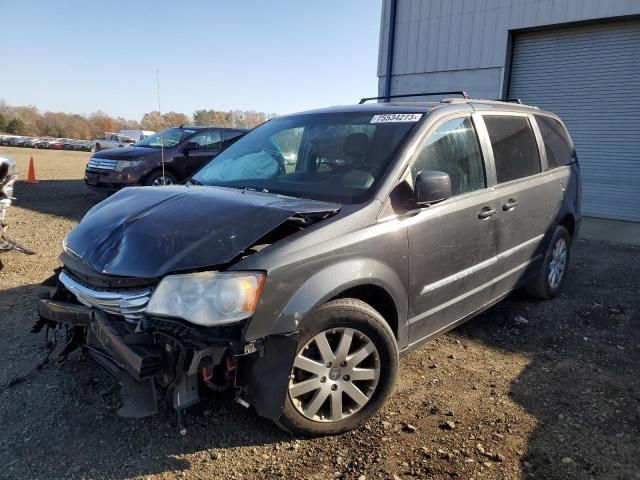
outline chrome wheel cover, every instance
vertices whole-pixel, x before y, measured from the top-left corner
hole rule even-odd
[[[560,285],[566,268],[567,256],[567,244],[564,238],[561,238],[556,241],[552,251],[552,255],[547,275],[548,284],[550,288],[555,289]]]
[[[152,182],[152,186],[156,187],[157,186],[162,186],[173,185],[174,183],[171,177],[160,175]]]
[[[296,355],[291,373],[288,392],[291,400],[297,411],[307,419],[320,422],[336,422],[351,416],[365,406],[371,398],[378,384],[380,373],[380,355],[373,342],[364,334],[352,328],[334,328],[319,333],[303,346]]]

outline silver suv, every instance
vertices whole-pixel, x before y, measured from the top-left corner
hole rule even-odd
[[[125,393],[120,414],[138,416],[155,413],[162,398],[181,410],[197,402],[205,392],[235,387],[238,401],[291,431],[311,435],[334,434],[354,429],[377,412],[391,392],[398,372],[398,353],[443,333],[493,305],[520,286],[539,299],[555,298],[567,277],[571,246],[580,225],[580,174],[573,144],[563,123],[557,116],[528,105],[465,98],[429,103],[403,102],[343,106],[279,117],[252,130],[193,175],[184,186],[126,188],[94,207],[64,241],[63,269],[52,297],[41,300],[38,328],[66,326],[69,337],[65,353],[78,346],[120,378]]]

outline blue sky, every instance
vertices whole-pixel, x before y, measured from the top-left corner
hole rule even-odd
[[[257,110],[282,114],[317,107],[356,102],[360,97],[375,95],[377,91],[377,61],[381,0],[314,0],[152,1],[0,0],[0,97],[12,105],[33,105],[43,110],[85,113],[102,110],[111,115],[139,119],[143,113],[156,109],[156,68],[160,71],[162,111],[174,110],[189,114],[200,108]]]

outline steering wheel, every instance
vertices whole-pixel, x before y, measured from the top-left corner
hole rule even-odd
[[[266,140],[262,150],[270,155],[278,163],[280,172],[281,174],[286,173],[284,156],[280,148],[271,138],[270,138]]]

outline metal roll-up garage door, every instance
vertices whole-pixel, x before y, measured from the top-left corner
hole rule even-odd
[[[528,103],[557,113],[565,122],[575,143],[583,175],[583,215],[596,217],[640,222],[640,21],[630,21],[521,33],[514,36],[508,97],[517,97]]]

